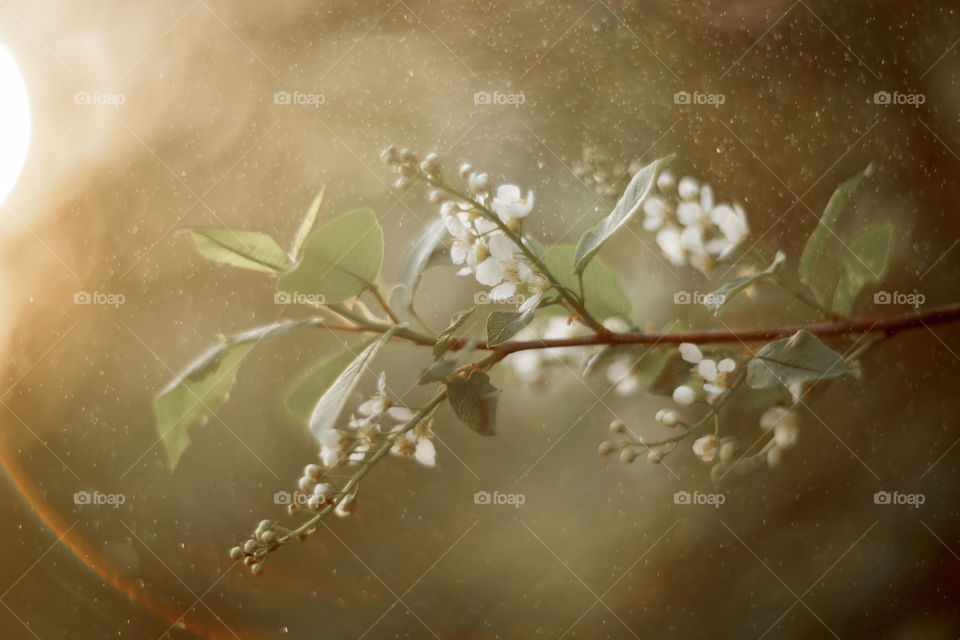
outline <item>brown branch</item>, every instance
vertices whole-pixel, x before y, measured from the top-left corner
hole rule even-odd
[[[881,332],[891,335],[904,331],[928,326],[960,321],[960,302],[920,312],[876,317],[842,318],[831,322],[816,324],[787,326],[774,328],[730,331],[705,330],[671,333],[616,333],[560,339],[506,342],[494,347],[488,347],[484,341],[471,342],[474,348],[495,351],[502,357],[523,350],[585,346],[641,344],[671,344],[688,343],[701,344],[739,342],[745,343],[762,342],[788,337],[802,330],[819,337],[823,337]],[[463,338],[454,338],[449,349],[454,350],[462,348],[472,341]]]

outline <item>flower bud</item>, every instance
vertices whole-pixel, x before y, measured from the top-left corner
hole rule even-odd
[[[679,422],[679,416],[676,411],[669,410],[665,412],[661,421],[664,425],[671,428],[676,426]]]
[[[651,449],[647,455],[647,461],[652,464],[661,464],[663,457],[663,452],[659,450],[655,449]]]
[[[489,186],[489,176],[485,173],[474,173],[469,176],[468,184],[471,190],[476,192],[485,191]]]
[[[636,450],[631,447],[629,447],[622,450],[620,456],[620,460],[624,463],[629,464],[633,462],[636,458],[638,454]]]
[[[694,389],[685,385],[681,385],[676,388],[673,393],[673,398],[676,403],[682,406],[687,406],[692,405],[695,400],[696,396]]]
[[[259,522],[256,531],[258,535],[263,532],[271,528],[273,524],[271,520],[266,520],[266,519]]]
[[[390,164],[396,163],[398,159],[397,149],[392,145],[390,145],[381,152],[381,158],[385,163]]]
[[[621,419],[616,419],[609,424],[609,430],[613,433],[623,433],[625,430],[625,424]]]
[[[263,566],[262,562],[253,564],[250,568],[251,574],[256,575],[260,575],[263,570]]]
[[[599,444],[598,449],[598,453],[602,456],[608,455],[614,451],[614,445],[608,441],[604,441]]]
[[[263,533],[260,537],[261,542],[267,545],[272,545],[276,542],[277,538],[275,531],[270,530]]]
[[[344,516],[354,513],[357,508],[356,494],[348,494],[341,500],[336,509],[337,515]]]
[[[412,186],[412,180],[407,177],[400,177],[394,184],[394,188],[399,191],[405,191]]]
[[[429,193],[427,198],[430,203],[435,204],[439,204],[443,201],[444,195],[442,192],[435,190]]]
[[[252,554],[256,550],[258,546],[256,540],[250,539],[245,542],[243,549],[244,553],[248,554]]]
[[[671,195],[676,187],[676,179],[672,172],[668,171],[664,171],[658,176],[657,184],[658,189],[665,195]]]
[[[299,479],[298,486],[301,492],[306,493],[311,493],[316,485],[316,480],[308,476],[304,476]]]
[[[719,458],[722,463],[728,463],[734,459],[736,452],[736,443],[733,441],[728,441],[721,445],[719,452]]]
[[[308,499],[307,504],[308,508],[312,510],[316,511],[320,510],[323,505],[323,498],[313,495]]]
[[[417,154],[408,148],[403,148],[400,152],[400,158],[402,162],[409,164],[417,162]]]
[[[304,469],[304,475],[319,481],[322,476],[323,472],[323,468],[319,465],[315,464],[308,464]]]
[[[467,163],[462,163],[459,168],[459,176],[464,179],[468,178],[472,171],[472,166]]]
[[[439,168],[439,155],[436,153],[429,153],[421,164],[421,168],[425,173],[433,175],[437,173]]]
[[[768,451],[766,457],[768,466],[772,469],[776,468],[782,465],[784,454],[783,450],[778,447],[775,447]]]
[[[240,546],[236,546],[231,549],[229,554],[231,559],[236,561],[243,557],[243,550]]]

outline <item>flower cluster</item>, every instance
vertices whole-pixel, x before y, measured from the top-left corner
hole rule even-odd
[[[394,406],[387,396],[385,373],[381,373],[376,394],[361,404],[348,421],[346,429],[330,428],[317,436],[320,447],[320,460],[327,469],[332,469],[342,463],[355,464],[363,461],[375,443],[385,437],[392,437],[406,423],[414,418],[414,414],[408,407]],[[404,457],[411,456],[423,466],[434,467],[437,452],[431,440],[432,433],[427,425],[419,424],[396,439],[390,453]]]
[[[702,183],[691,177],[684,177],[678,181],[670,171],[663,171],[658,178],[655,193],[649,196],[643,204],[645,230],[656,232],[656,241],[664,255],[675,267],[689,264],[705,275],[709,275],[716,263],[728,257],[749,235],[749,228],[744,208],[738,204],[715,203],[712,189],[709,184]]]

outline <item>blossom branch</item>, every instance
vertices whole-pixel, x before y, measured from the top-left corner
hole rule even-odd
[[[466,338],[454,338],[451,342],[450,350],[457,350],[469,344],[475,348],[496,351],[504,356],[524,350],[586,346],[644,344],[675,344],[686,343],[701,344],[766,342],[791,336],[800,331],[806,331],[819,337],[876,333],[880,332],[891,335],[904,331],[960,321],[960,302],[923,311],[889,316],[867,317],[846,317],[825,323],[801,325],[790,325],[772,328],[727,331],[723,330],[702,330],[672,333],[636,332],[612,333],[569,338],[505,342],[494,347],[489,346],[483,341],[473,341]]]

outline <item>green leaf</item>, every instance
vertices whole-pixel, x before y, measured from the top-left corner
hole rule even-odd
[[[415,293],[423,273],[427,267],[436,247],[446,235],[446,229],[443,219],[437,218],[430,223],[407,256],[401,269],[400,280],[401,288],[397,293],[400,306],[407,309],[411,307]]]
[[[659,172],[672,159],[672,155],[660,159],[643,168],[634,175],[612,212],[599,222],[597,226],[583,234],[577,246],[574,261],[574,273],[579,274],[583,272],[590,261],[599,250],[604,242],[633,217],[639,209],[655,183]]]
[[[232,345],[219,344],[213,347],[188,366],[161,390],[155,399],[155,413],[157,430],[166,455],[168,468],[172,473],[190,442],[188,431],[194,424],[205,419],[224,402],[233,384],[242,359],[253,346],[252,342]]]
[[[590,262],[582,274],[587,309],[597,320],[602,321],[610,317],[629,319],[631,314],[631,303],[624,290],[617,275],[608,267],[604,261],[599,258]],[[545,250],[544,264],[562,286],[576,292],[579,288],[578,277],[574,270],[573,261],[577,249],[571,245],[554,245]],[[551,307],[551,312],[557,313],[560,307]]]
[[[460,312],[453,316],[450,324],[439,336],[433,348],[433,355],[435,360],[439,360],[449,349],[450,340],[456,330],[460,328],[466,321],[479,307],[479,304]]]
[[[191,228],[181,230],[181,232],[189,232],[200,253],[207,258],[216,262],[251,270],[275,274],[283,271],[289,267],[290,259],[271,236],[260,232],[239,230],[224,228]]]
[[[499,391],[489,381],[489,377],[484,371],[472,370],[466,377],[458,376],[451,378],[447,385],[449,402],[458,418],[471,429],[484,436],[494,436],[495,415]]]
[[[712,313],[717,314],[721,308],[741,292],[757,282],[767,278],[775,277],[778,270],[785,260],[786,256],[782,251],[778,251],[771,265],[762,271],[755,274],[734,279],[726,283],[717,290],[703,297],[703,303]]]
[[[801,282],[810,288],[820,303],[828,303],[833,289],[839,276],[841,266],[837,253],[827,247],[829,238],[836,235],[834,229],[837,225],[841,215],[864,178],[872,174],[873,169],[871,165],[842,184],[832,195],[816,227],[808,239],[801,256],[798,267],[798,271]]]
[[[806,331],[800,331],[790,337],[772,342],[763,347],[748,364],[747,381],[752,388],[766,388],[778,386],[787,386],[793,383],[837,378],[847,374],[859,377],[859,369],[847,365],[840,354],[831,349],[810,333]]]
[[[852,310],[855,301],[860,292],[866,285],[879,281],[885,271],[892,245],[894,229],[888,220],[860,233],[851,240],[842,255],[843,272],[834,295],[832,310],[847,316]]]
[[[514,311],[494,311],[489,314],[486,326],[487,340],[487,347],[497,346],[508,340],[525,327],[533,320],[536,310],[536,306],[522,313]]]
[[[301,252],[306,241],[318,218],[324,195],[325,189],[325,184],[320,190],[313,200],[301,224],[293,241],[291,249],[291,254],[295,259],[299,259]]]
[[[323,303],[330,304],[343,301],[357,296],[378,277],[383,257],[383,233],[374,213],[368,209],[358,209],[339,216],[324,224],[309,235],[299,262],[279,279],[277,290],[292,294],[322,296]]]
[[[349,363],[325,390],[313,408],[309,418],[309,426],[312,433],[318,438],[326,431],[334,426],[339,415],[362,374],[373,358],[387,342],[396,330],[407,325],[396,325],[377,338]]]
[[[361,353],[373,343],[375,339],[368,339],[355,346],[349,347],[338,354],[325,360],[302,376],[293,384],[288,392],[285,403],[287,409],[295,419],[305,424],[309,421],[310,416],[317,402],[343,372],[357,357]]]
[[[226,344],[252,343],[289,334],[299,330],[316,328],[317,324],[324,320],[320,318],[307,318],[305,319],[288,319],[256,327],[227,336],[223,339]]]

